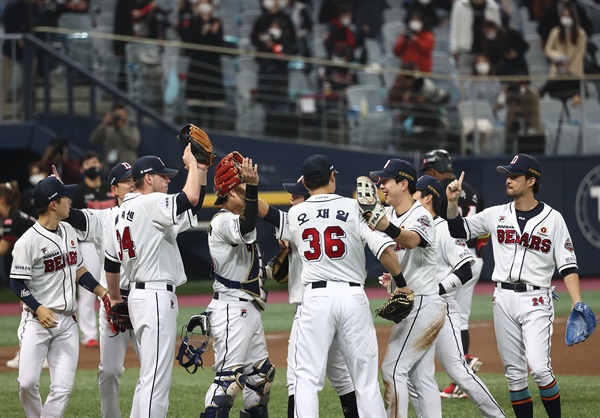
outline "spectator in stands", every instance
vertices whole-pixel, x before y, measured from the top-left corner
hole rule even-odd
[[[528,67],[525,55],[526,51],[529,49],[529,45],[520,33],[509,27],[504,28],[491,21],[485,21],[483,25],[483,34],[484,38],[483,45],[483,52],[488,58],[493,68],[496,75],[502,76],[528,74]]]
[[[343,92],[347,87],[356,83],[356,74],[346,65],[353,62],[366,63],[366,55],[364,54],[357,58],[356,53],[363,44],[363,40],[354,33],[351,28],[353,15],[352,8],[348,5],[341,5],[338,11],[338,16],[330,22],[328,33],[324,42],[328,55],[328,59],[334,63],[341,64],[340,66],[329,66],[325,69],[324,82],[329,82],[333,91]]]
[[[29,183],[29,187],[25,188],[21,193],[20,206],[20,210],[30,216],[37,218],[38,214],[33,202],[33,188],[40,181],[47,177],[47,175],[39,161],[31,162],[27,167],[27,174]]]
[[[417,11],[421,14],[421,18],[424,26],[431,29],[440,25],[441,22],[436,9],[438,6],[438,0],[413,0],[406,5],[405,23],[407,27],[415,11]]]
[[[571,10],[571,15],[578,21],[579,25],[585,32],[588,36],[592,34],[593,30],[593,26],[585,11],[585,9],[574,0],[556,0],[553,5],[547,8],[541,21],[539,21],[537,31],[542,39],[542,46],[545,46],[551,32],[554,28],[560,26],[562,18],[562,13],[563,9],[567,8]]]
[[[340,6],[345,5],[351,5],[351,0],[323,0],[320,7],[319,16],[319,23],[324,24],[329,24],[333,19],[337,18]]]
[[[407,29],[398,37],[393,50],[394,54],[403,62],[415,62],[419,70],[425,72],[431,72],[432,68],[432,53],[434,48],[435,40],[434,35],[424,21],[420,11],[416,10],[412,12],[407,24]]]
[[[505,151],[512,154],[513,148],[513,139],[520,135],[543,135],[541,123],[540,105],[538,92],[530,85],[528,79],[524,78],[523,80],[508,82],[504,89],[504,94],[507,110],[505,124]],[[523,130],[521,130],[521,126],[520,119],[524,122]],[[502,104],[503,98],[498,101]]]
[[[161,7],[153,0],[137,0],[132,2],[134,5],[131,13],[133,20],[133,31],[136,36],[162,40],[166,39],[166,35],[165,31],[169,24],[167,17],[169,11]]]
[[[225,95],[223,83],[221,63],[221,53],[194,49],[185,49],[184,54],[190,57],[190,61],[186,89],[186,104],[191,111],[202,116],[202,126],[210,128],[216,128],[215,117],[217,110],[225,106]],[[218,47],[223,45],[223,29],[222,22],[214,16],[214,7],[211,0],[199,0],[193,5],[194,11],[190,19],[180,21],[177,28],[183,42]]]
[[[389,7],[386,0],[353,0],[352,4],[353,8],[353,21],[355,26],[355,30],[361,38],[368,38],[375,39],[382,42],[381,27],[384,21],[383,16],[384,9]]]
[[[313,21],[310,8],[305,4],[298,0],[278,0],[280,9],[286,13],[290,18],[294,26],[296,34],[296,54],[303,57],[312,57],[312,47],[310,44],[312,41]],[[305,64],[305,70],[308,74],[310,70],[310,65]]]
[[[263,13],[255,22],[251,35],[252,42],[258,52],[273,54],[280,56],[295,54],[296,35],[293,23],[289,16],[284,12],[280,10],[276,0],[263,0]],[[259,65],[258,100],[269,110],[287,110],[289,106],[288,101],[288,80],[289,76],[288,61],[286,60],[257,57],[256,59]]]
[[[560,20],[560,25],[551,30],[545,47],[545,53],[552,62],[550,72],[550,77],[565,75],[569,75],[579,77],[583,77],[584,73],[584,58],[586,50],[587,35],[584,30],[580,27],[576,10],[574,4],[567,4],[562,9]],[[579,78],[574,80],[549,80],[544,87],[544,91],[555,97],[559,98],[564,101],[571,99],[572,104],[576,106],[580,100],[580,92],[581,82]]]
[[[552,6],[554,6],[555,0],[526,0],[525,4],[528,9],[529,13],[529,20],[538,22],[542,21],[547,9]]]
[[[494,114],[499,107],[498,103],[498,99],[502,91],[502,87],[498,79],[493,76],[493,68],[487,56],[483,54],[478,54],[475,58],[472,69],[473,79],[465,83],[465,96],[470,100],[480,100],[488,102]],[[489,152],[490,141],[494,126],[494,122],[484,118],[477,118],[475,119],[462,119],[463,131],[466,131],[468,136],[477,134],[480,135],[480,146],[482,152]],[[477,114],[477,109],[474,109],[474,114]]]
[[[94,145],[98,145],[102,147],[102,162],[105,167],[112,167],[118,162],[126,161],[134,163],[137,159],[137,150],[141,140],[139,129],[135,126],[128,124],[128,113],[126,107],[121,103],[116,103],[112,106],[112,110],[105,115],[102,122],[92,133],[90,137],[90,143]]]
[[[69,141],[64,138],[56,138],[47,147],[40,161],[44,171],[48,175],[53,174],[52,165],[56,166],[56,168],[61,179],[67,184],[74,184],[79,182],[79,163],[77,159],[69,156]]]
[[[115,35],[126,36],[134,36],[132,11],[133,13],[134,2],[130,0],[117,0],[116,7],[115,5],[114,26],[113,32]],[[127,83],[124,70],[125,60],[125,48],[127,41],[115,40],[113,42],[113,50],[115,58],[119,61],[118,87],[122,90],[127,91]]]
[[[19,95],[20,85],[10,85],[13,80],[13,75],[22,73],[23,52],[24,42],[22,39],[14,41],[14,40],[5,39],[2,47],[3,53],[2,82],[2,86],[0,101],[3,102],[16,99]],[[4,9],[4,32],[7,34],[22,34],[30,32],[32,27],[31,14],[32,4],[25,0],[9,0]]]
[[[450,17],[450,51],[454,58],[460,75],[468,75],[471,71],[475,56],[481,53],[483,48],[482,29],[484,20],[492,21],[499,25],[501,24],[500,11],[498,4],[493,0],[455,0],[452,9]]]
[[[175,28],[179,35],[182,36],[181,31],[189,26],[189,24],[194,14],[190,0],[179,0],[177,8],[177,18]],[[194,0],[194,4],[198,2],[198,0]]]

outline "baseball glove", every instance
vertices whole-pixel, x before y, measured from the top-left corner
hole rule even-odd
[[[107,321],[114,335],[125,332],[129,329],[133,329],[132,323],[129,315],[128,306],[126,302],[115,303],[112,307],[110,304],[108,293],[102,300],[104,305]]]
[[[206,166],[211,166],[215,155],[211,141],[205,131],[190,123],[185,125],[180,131],[176,138],[177,142],[181,144],[185,148],[191,142],[191,150],[198,163],[208,165]]]
[[[289,267],[289,258],[288,260],[289,250],[287,244],[271,259],[267,265],[267,268],[269,272],[268,277],[271,277],[278,282],[285,285],[288,281]]]
[[[393,293],[383,307],[376,310],[376,315],[388,320],[399,323],[409,315],[414,305],[414,291],[409,294],[403,293]]]
[[[222,159],[217,165],[214,179],[215,187],[215,191],[219,197],[225,197],[230,191],[243,182],[241,172],[241,166],[243,161],[243,157],[238,151],[233,151]]]
[[[592,334],[596,327],[598,320],[588,305],[580,301],[574,307],[567,321],[565,340],[566,344],[570,346],[577,343],[584,341]]]
[[[357,178],[357,185],[356,198],[362,215],[367,221],[369,227],[374,231],[377,224],[385,215],[385,210],[379,199],[379,193],[376,187],[370,178],[365,176],[361,176]]]

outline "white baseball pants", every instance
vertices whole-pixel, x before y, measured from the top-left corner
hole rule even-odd
[[[96,320],[97,316],[95,305],[97,298],[95,294],[80,287],[78,289],[78,308],[77,317],[78,323],[81,333],[81,342],[84,344],[93,339],[98,340],[98,328]],[[93,276],[98,281],[100,281],[101,269],[100,257],[93,242],[79,242],[80,253],[83,258],[85,267]]]

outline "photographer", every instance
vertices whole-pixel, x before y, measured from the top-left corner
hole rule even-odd
[[[425,72],[431,72],[432,68],[432,54],[435,42],[434,34],[431,32],[430,28],[425,25],[420,11],[416,10],[412,14],[408,19],[407,30],[398,37],[393,50],[394,54],[403,62],[415,62],[418,66],[419,70]]]
[[[102,146],[102,162],[105,167],[111,167],[120,161],[137,161],[137,149],[140,143],[140,133],[137,127],[127,123],[128,119],[128,114],[127,110],[123,104],[117,103],[112,106],[112,111],[106,114],[102,122],[93,132],[90,137],[90,143],[96,145]]]

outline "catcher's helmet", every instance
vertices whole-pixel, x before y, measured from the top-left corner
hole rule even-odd
[[[445,150],[441,149],[437,149],[429,152],[424,155],[422,162],[422,166],[420,168],[420,172],[430,168],[434,169],[441,173],[452,172],[452,162],[450,154]]]

